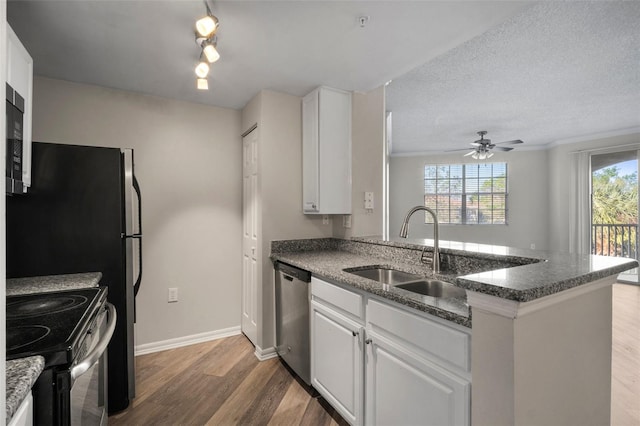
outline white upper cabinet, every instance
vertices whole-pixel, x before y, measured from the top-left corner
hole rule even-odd
[[[7,23],[7,82],[25,101],[25,109],[23,119],[23,153],[22,160],[23,174],[22,179],[25,193],[27,187],[31,186],[31,154],[32,132],[32,102],[33,80],[33,60],[10,26]]]
[[[351,214],[351,93],[326,87],[320,87],[303,98],[302,107],[303,127],[303,213],[308,214]]]

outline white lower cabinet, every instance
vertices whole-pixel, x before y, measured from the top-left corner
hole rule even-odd
[[[470,354],[471,334],[469,329],[362,292],[350,290],[312,277],[311,322],[312,384],[325,399],[352,425],[428,425],[441,426],[470,424],[471,394]]]
[[[367,342],[365,420],[367,425],[429,425],[440,426],[469,424],[469,405],[470,383],[426,360],[418,358],[407,351],[399,344],[376,335],[374,332],[368,331]]]
[[[311,301],[311,379],[313,387],[336,409],[341,416],[351,424],[356,425],[362,424],[363,368],[363,345],[361,337],[363,328],[358,324],[316,301]]]

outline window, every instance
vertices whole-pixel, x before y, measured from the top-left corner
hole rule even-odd
[[[430,165],[425,165],[424,181],[425,189],[425,206],[430,208],[436,212],[439,223],[452,224],[506,224],[507,178],[507,163],[502,163]],[[430,216],[425,214],[425,221],[431,221]]]

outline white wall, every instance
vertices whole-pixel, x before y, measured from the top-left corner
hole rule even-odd
[[[333,218],[334,236],[339,237],[364,236],[380,236],[383,232],[383,170],[385,151],[384,127],[385,121],[385,94],[384,86],[366,93],[353,93],[352,102],[352,228],[348,229],[343,227],[342,216],[338,215]],[[374,211],[370,213],[364,209],[364,191],[374,193]]]
[[[196,104],[44,78],[35,78],[34,83],[33,136],[36,141],[133,148],[135,152],[135,171],[141,186],[143,198],[144,274],[137,300],[136,345],[240,326],[241,182],[240,111]],[[168,287],[179,287],[179,303],[167,303]]]
[[[507,153],[497,153],[491,158],[490,162],[508,162],[508,225],[440,225],[440,239],[502,245],[529,249],[531,244],[535,244],[536,249],[549,249],[547,231],[549,226],[548,211],[548,190],[549,184],[547,164],[547,152],[542,151],[514,151]],[[425,156],[403,157],[391,157],[390,162],[389,206],[390,236],[397,237],[406,212],[415,205],[424,205],[424,164],[473,163],[477,161],[458,153]],[[410,223],[409,238],[432,238],[432,226],[423,224],[423,215],[415,214]]]
[[[264,89],[252,99],[242,111],[242,132],[248,131],[255,123],[259,132],[259,174],[262,210],[261,214],[262,242],[261,248],[262,258],[262,285],[258,288],[259,311],[258,340],[257,345],[266,350],[275,344],[274,320],[274,283],[273,266],[269,258],[271,240],[332,237],[332,226],[322,224],[322,217],[318,215],[304,215],[302,211],[302,133],[301,98]]]
[[[547,151],[548,158],[549,180],[552,184],[549,187],[549,221],[548,236],[550,249],[569,252],[569,233],[571,180],[573,152],[636,144],[640,144],[640,133],[632,133],[625,135],[594,138],[585,141],[558,145]],[[630,150],[635,149],[630,146]]]

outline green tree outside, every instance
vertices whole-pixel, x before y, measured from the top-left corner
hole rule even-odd
[[[638,181],[636,172],[620,176],[618,167],[612,166],[597,171],[592,174],[592,224],[597,225],[627,225],[631,224],[638,225]],[[616,229],[614,233],[594,230],[593,238],[595,254],[610,254],[619,256],[632,254],[622,252],[623,246],[635,247],[636,236],[636,227],[632,227],[624,236],[621,230]]]

